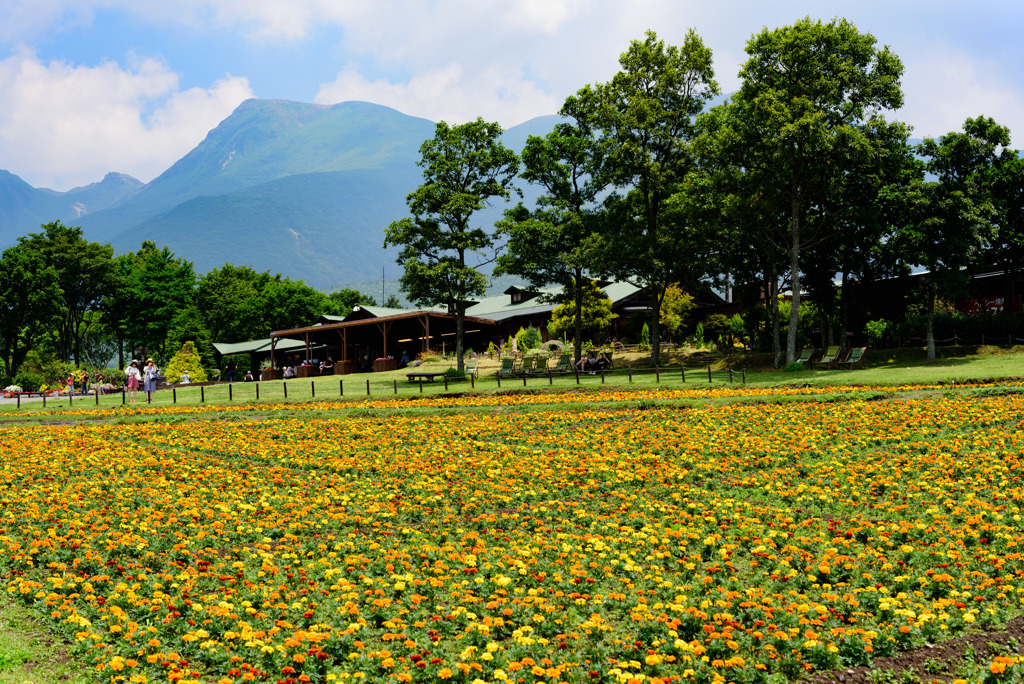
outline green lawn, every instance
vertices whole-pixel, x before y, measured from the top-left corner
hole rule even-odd
[[[794,383],[814,385],[891,385],[975,382],[987,379],[1024,378],[1024,347],[1005,349],[986,347],[979,351],[962,347],[941,350],[941,359],[927,363],[921,350],[868,351],[864,367],[851,370],[810,368],[792,372],[766,367],[767,355],[730,355],[687,357],[664,355],[668,365],[656,371],[648,366],[646,356],[634,355],[616,359],[616,370],[602,374],[572,374],[496,379],[497,361],[487,359],[480,364],[480,376],[473,381],[452,381],[446,387],[442,378],[431,382],[408,382],[405,369],[387,372],[248,383],[220,384],[200,388],[195,386],[155,392],[151,402],[157,406],[237,403],[258,401],[269,403],[403,396],[407,397],[448,392],[469,392],[488,393],[526,389],[545,391],[579,387],[678,386],[684,383],[696,386],[709,384],[708,368],[710,363],[712,384],[789,385]],[[115,408],[123,404],[122,394],[98,397],[46,399],[46,413],[65,409]],[[0,405],[0,416],[37,413],[44,409],[42,401],[24,401],[20,408],[10,403]],[[447,360],[425,364],[417,370],[440,372],[454,365]],[[146,405],[146,396],[140,392],[138,405]]]

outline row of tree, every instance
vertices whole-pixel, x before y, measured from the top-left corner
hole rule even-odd
[[[235,342],[265,337],[270,331],[305,326],[321,315],[346,315],[356,304],[373,304],[374,300],[351,288],[325,294],[298,281],[229,264],[197,277],[191,262],[175,256],[170,250],[146,241],[136,253],[116,255],[110,246],[85,240],[81,229],[56,222],[42,226],[42,231],[24,236],[0,255],[0,376],[14,378],[30,350],[43,351],[63,362],[73,360],[80,365],[103,369],[116,356],[120,368],[125,366],[126,355],[167,359],[187,341],[195,342],[206,366],[213,365],[212,341]]]
[[[1011,149],[1008,129],[985,117],[967,120],[963,129],[913,146],[908,124],[885,119],[884,112],[902,107],[902,61],[843,18],[826,23],[807,18],[787,27],[763,31],[749,39],[740,89],[718,107],[707,106],[720,93],[712,69],[712,53],[692,30],[680,46],[667,45],[650,31],[620,57],[621,70],[607,83],[586,86],[563,103],[560,123],[545,137],[530,137],[520,157],[500,144],[501,127],[481,120],[453,127],[441,121],[420,150],[424,182],[406,198],[411,215],[387,227],[385,244],[401,246],[402,288],[415,303],[448,305],[458,318],[457,351],[462,352],[462,321],[468,300],[483,293],[487,282],[478,268],[496,260],[495,272],[519,275],[535,286],[562,285],[564,298],[575,303],[577,351],[584,287],[593,278],[615,277],[644,288],[650,297],[652,363],[658,363],[662,301],[674,284],[692,293],[728,280],[755,284],[748,304],[767,307],[777,362],[796,360],[799,301],[805,291],[813,296],[829,330],[837,326],[844,340],[854,283],[902,273],[917,265],[929,269],[928,354],[935,358],[932,318],[936,296],[957,288],[972,265],[985,262],[1016,273],[1024,248],[1024,161]],[[520,203],[506,211],[495,232],[473,222],[489,201],[510,201],[518,179],[541,186],[543,194],[534,208]],[[784,343],[778,304],[783,289],[793,291]]]

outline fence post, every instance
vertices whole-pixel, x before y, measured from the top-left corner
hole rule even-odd
[[[444,378],[445,391],[449,390],[448,389],[448,378],[447,374],[445,374],[443,380]]]
[[[147,404],[151,403],[152,399],[152,392],[148,391],[146,392],[147,398]]]
[[[311,397],[315,399],[315,381],[311,380]]]
[[[660,367],[656,365],[655,367],[656,379],[656,384],[660,384]]]
[[[397,378],[393,378],[394,392],[396,396],[398,392],[397,379]]]
[[[74,390],[72,385],[72,389],[69,392],[69,407],[71,407],[73,403],[73,396]]]
[[[601,371],[601,380],[602,384],[605,384],[605,375],[604,368],[602,368]]]
[[[523,382],[525,388],[527,385],[527,376],[524,370],[523,375]]]
[[[287,399],[288,394],[287,391],[287,384],[284,380],[282,383],[283,389],[284,398]]]
[[[576,380],[576,384],[578,385],[580,384],[579,373],[579,368],[574,365],[575,376]]]
[[[708,367],[708,380],[709,384],[712,383],[712,369],[710,365]]]
[[[176,404],[176,388],[172,388],[172,403]]]
[[[471,389],[475,389],[475,373],[471,373],[470,375],[471,385]]]
[[[16,397],[16,407],[20,409],[20,392]],[[44,401],[44,409],[45,407],[45,396],[43,397]]]
[[[501,374],[500,370],[496,371],[496,375],[497,387],[500,388],[501,386]]]
[[[681,377],[682,383],[686,384],[685,383],[686,381],[685,371],[685,367],[681,366]]]
[[[741,370],[742,384],[746,385],[745,384],[745,369],[743,369]]]
[[[229,401],[233,401],[233,384],[229,382]]]
[[[729,381],[731,385],[734,382],[733,377],[733,370],[730,366],[729,371]]]
[[[205,387],[201,385],[200,387],[201,393],[201,403],[205,403]]]
[[[95,403],[98,407],[99,403],[99,394],[100,390],[98,386],[97,387],[94,394],[95,398]]]
[[[255,386],[255,395],[256,401],[259,401],[260,397],[259,383],[257,382]]]
[[[366,393],[368,397],[370,394],[370,382],[368,378],[366,381]]]
[[[627,367],[628,375],[628,381],[631,385],[633,381],[632,376],[632,370],[631,365]]]
[[[423,392],[423,379],[421,375],[418,379],[419,391],[420,394],[424,393]]]
[[[124,387],[122,387],[122,405],[125,405],[126,397],[126,391]],[[44,408],[45,406],[45,401],[44,403]]]
[[[343,379],[339,379],[339,396],[344,396]]]

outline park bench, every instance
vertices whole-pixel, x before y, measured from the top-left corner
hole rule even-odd
[[[435,378],[445,376],[445,372],[413,372],[406,374],[408,381],[413,382],[424,379],[430,382],[433,382]]]

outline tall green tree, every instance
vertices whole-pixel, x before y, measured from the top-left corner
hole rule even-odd
[[[117,284],[112,293],[104,301],[104,320],[107,327],[115,331],[122,348],[126,346],[134,356],[135,352],[165,358],[174,350],[167,347],[167,337],[174,320],[182,310],[194,304],[196,279],[192,263],[177,256],[167,247],[158,248],[153,241],[144,241],[137,252],[117,256],[115,270]]]
[[[977,263],[984,250],[997,235],[998,212],[995,200],[986,182],[995,168],[1017,156],[1007,149],[1010,139],[1009,130],[989,117],[980,117],[966,120],[962,131],[949,133],[938,139],[926,138],[918,147],[918,152],[925,160],[925,169],[936,177],[935,181],[919,181],[908,188],[907,193],[912,220],[903,226],[898,237],[901,250],[907,262],[926,267],[929,272],[924,281],[927,292],[927,358],[932,361],[936,356],[934,333],[935,301],[940,294],[959,294],[965,289],[970,267]]]
[[[56,316],[61,295],[57,271],[45,259],[41,253],[26,248],[22,243],[6,249],[0,256],[0,358],[8,378],[15,376],[27,353],[41,338],[51,318]]]
[[[863,124],[882,110],[900,108],[903,99],[899,81],[903,70],[902,62],[887,48],[877,48],[875,38],[842,18],[826,23],[805,18],[788,27],[763,31],[752,37],[745,48],[749,58],[740,72],[742,84],[734,99],[737,114],[734,142],[743,152],[740,162],[757,181],[763,196],[778,198],[786,216],[789,284],[794,296],[786,342],[786,362],[796,360],[799,300],[801,296],[802,250],[837,229],[836,216],[823,210],[848,166],[843,160],[853,151],[862,154],[873,146]]]
[[[375,300],[371,297],[357,290],[350,288],[343,288],[327,295],[333,304],[335,315],[344,316],[348,315],[357,305],[375,305]]]
[[[548,326],[549,335],[559,337],[571,331],[575,333],[582,327],[582,331],[589,337],[599,336],[606,331],[616,317],[612,310],[612,302],[598,284],[585,278],[580,288],[580,297],[571,301],[565,301],[553,308]],[[577,301],[581,301],[582,317],[577,307]],[[582,342],[577,345],[577,349],[582,346]]]
[[[264,326],[267,332],[311,325],[319,316],[336,310],[334,304],[327,295],[301,282],[277,275],[269,281],[261,294],[261,308],[264,314]]]
[[[82,228],[64,226],[59,220],[42,226],[42,232],[29,234],[18,239],[18,244],[42,259],[41,263],[53,269],[56,274],[59,293],[56,302],[57,310],[56,315],[47,319],[44,325],[54,349],[61,360],[68,361],[73,357],[81,363],[81,342],[94,320],[86,313],[100,309],[104,299],[114,291],[116,281],[113,250],[110,246],[84,240]]]
[[[456,318],[456,354],[458,371],[463,371],[465,312],[467,299],[485,293],[487,279],[477,268],[490,261],[483,252],[494,245],[490,231],[473,223],[474,216],[492,200],[507,200],[515,189],[513,183],[519,168],[518,156],[499,141],[503,129],[497,124],[478,120],[453,127],[442,121],[436,125],[434,137],[422,143],[418,164],[423,170],[423,183],[405,198],[412,216],[391,223],[385,230],[385,246],[392,245],[402,248],[397,261],[405,269],[401,278],[401,287],[413,302],[423,305],[447,305]]]
[[[545,194],[538,199],[536,209],[530,210],[521,203],[507,211],[497,227],[507,237],[506,252],[498,257],[494,275],[511,274],[524,278],[532,287],[540,288],[553,284],[561,285],[561,291],[548,300],[572,305],[575,361],[580,359],[584,326],[584,295],[589,281],[590,266],[594,261],[595,240],[603,213],[598,199],[605,186],[600,176],[600,151],[590,120],[590,109],[582,98],[570,97],[559,113],[571,121],[559,123],[546,137],[529,136],[522,154],[522,178],[543,188]]]
[[[660,352],[660,310],[666,288],[676,281],[689,289],[709,273],[711,252],[704,225],[695,212],[695,187],[686,177],[696,168],[691,143],[696,134],[695,119],[719,89],[713,75],[712,52],[691,29],[680,46],[668,46],[649,30],[644,40],[633,41],[619,60],[621,69],[609,82],[584,88],[574,97],[593,108],[594,126],[599,132],[601,163],[599,177],[617,190],[607,198],[608,218],[599,244],[602,270],[645,289],[651,298],[651,364],[658,364]]]
[[[266,337],[270,331],[264,323],[264,314],[262,310],[261,295],[273,278],[267,273],[259,273],[247,266],[235,266],[229,263],[208,272],[199,279],[196,290],[196,303],[203,317],[204,326],[209,333],[212,341],[233,343]]]
[[[1002,269],[1004,273],[1004,291],[1007,312],[1019,295],[1015,288],[1017,277],[1024,265],[1024,159],[1018,153],[1011,153],[988,174],[987,183],[996,205],[998,233],[992,243],[988,258],[992,264]]]

